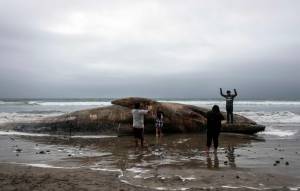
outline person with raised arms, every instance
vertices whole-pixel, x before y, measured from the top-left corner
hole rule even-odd
[[[232,123],[234,122],[233,111],[233,104],[234,100],[237,95],[237,92],[235,88],[234,91],[234,95],[233,93],[232,95],[230,90],[227,90],[226,95],[222,93],[222,88],[220,88],[220,92],[221,96],[225,98],[226,99],[226,103],[227,119],[227,123]]]
[[[138,147],[138,141],[140,140],[141,147],[143,148],[144,146],[144,115],[146,115],[149,111],[150,110],[140,109],[140,103],[135,103],[134,108],[131,112],[132,112],[133,118],[133,131],[135,139],[135,146]],[[150,108],[149,106],[148,109]]]

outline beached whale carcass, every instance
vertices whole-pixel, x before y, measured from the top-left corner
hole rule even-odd
[[[118,99],[113,101],[111,106],[102,107],[91,109],[78,111],[56,117],[47,118],[40,121],[28,124],[19,124],[16,128],[17,130],[28,131],[26,130],[33,131],[69,131],[69,130],[81,132],[117,133],[120,135],[132,134],[132,117],[131,110],[135,103],[139,102],[142,107],[151,106],[152,110],[155,111],[159,108],[164,114],[164,133],[179,133],[200,132],[206,130],[206,115],[207,109],[195,106],[176,103],[164,102],[160,102],[153,100],[144,98],[130,97],[131,98]],[[235,115],[235,124],[231,125],[223,124],[222,131],[236,133],[253,134],[264,130],[265,127],[257,124],[251,120],[239,115]],[[152,133],[155,131],[154,124],[154,119],[155,113],[150,111],[148,115],[145,116],[145,133]]]

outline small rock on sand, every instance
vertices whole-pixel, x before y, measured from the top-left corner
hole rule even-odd
[[[289,164],[289,162],[286,162],[285,165],[288,166]]]

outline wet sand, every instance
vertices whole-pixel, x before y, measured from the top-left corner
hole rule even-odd
[[[202,175],[200,180],[187,179],[183,181],[183,178],[179,176],[168,180],[161,179],[160,181],[164,186],[157,186],[152,188],[142,184],[130,184],[124,181],[120,181],[117,173],[112,172],[96,171],[84,168],[80,169],[64,169],[46,168],[28,167],[28,166],[0,164],[0,186],[1,190],[22,190],[26,191],[39,190],[120,190],[136,190],[140,191],[149,190],[168,190],[168,187],[175,182],[180,182],[182,186],[178,190],[228,190],[232,189],[237,190],[251,190],[256,189],[258,190],[270,188],[269,190],[292,190],[286,186],[290,184],[290,182],[296,182],[296,179],[290,179],[290,177],[275,175],[268,173],[254,172],[247,170],[238,170],[216,171],[202,169],[201,172]],[[175,187],[171,190],[177,190]]]
[[[164,136],[161,140],[151,136],[146,136],[147,148],[143,149],[135,149],[132,137],[82,138],[70,138],[66,136],[28,136],[4,135],[0,136],[0,186],[1,190],[137,190],[204,190],[208,189],[217,190],[266,190],[299,190],[300,169],[298,147],[297,149],[298,139],[265,141],[262,137],[241,135],[223,134],[220,138],[220,149],[218,153],[207,156],[204,151],[206,142],[205,135],[194,134]]]

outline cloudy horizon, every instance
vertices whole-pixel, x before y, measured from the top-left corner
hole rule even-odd
[[[294,0],[232,1],[169,0],[163,1],[158,0],[100,1],[59,0],[47,1],[29,0],[25,1],[9,0],[0,0],[0,98],[61,97],[115,97],[132,96],[194,98],[215,98],[219,96],[219,88],[228,89],[237,88],[241,99],[296,99],[300,97],[299,81],[300,57],[300,18],[298,14],[300,7],[300,1]]]

